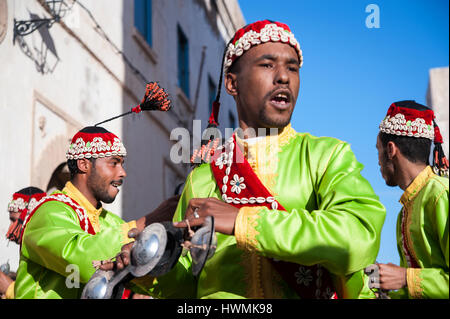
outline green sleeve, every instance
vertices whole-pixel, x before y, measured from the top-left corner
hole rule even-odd
[[[427,236],[433,236],[439,247],[432,247],[437,249],[440,248],[440,252],[431,250],[430,255],[434,260],[435,268],[408,269],[407,273],[408,289],[409,295],[414,298],[449,299],[449,223],[448,219],[449,215],[448,198],[448,189],[437,196],[429,205],[433,206],[425,211],[432,212],[434,223],[432,226],[433,234]]]
[[[314,191],[316,195],[317,209],[309,211],[303,208],[294,208],[288,211],[275,211],[265,207],[241,208],[236,225],[236,238],[240,246],[249,249],[253,248],[264,256],[305,265],[321,264],[331,272],[337,275],[348,275],[361,269],[374,262],[378,252],[381,231],[385,216],[385,209],[378,199],[370,185],[360,174],[362,166],[356,159],[348,144],[340,143],[335,148],[330,157],[329,163],[313,164],[308,165],[325,165],[320,174],[313,176]],[[253,232],[255,236],[253,242],[251,236]]]
[[[30,260],[63,276],[67,276],[68,272],[66,270],[68,265],[75,265],[79,268],[80,281],[85,284],[96,270],[92,265],[92,260],[103,260],[108,259],[116,255],[120,250],[123,244],[121,226],[123,222],[121,219],[109,218],[109,223],[108,227],[102,227],[101,231],[94,235],[88,234],[81,229],[77,215],[68,205],[55,201],[51,201],[43,204],[34,214],[27,225],[24,234],[21,254]]]

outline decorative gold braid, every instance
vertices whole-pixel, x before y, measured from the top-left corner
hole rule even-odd
[[[244,207],[240,208],[240,209],[235,222],[235,236],[238,248],[250,251],[256,251],[259,249],[257,248],[258,242],[256,236],[260,234],[256,229],[258,223],[257,221],[259,217],[258,213],[260,209],[265,207],[255,206],[257,207]]]
[[[262,207],[241,207],[235,223],[235,235],[238,247],[244,250],[241,257],[241,264],[244,270],[244,279],[247,289],[246,298],[282,298],[282,290],[280,284],[282,280],[279,274],[273,267],[271,262],[266,258],[258,255],[258,242],[256,238],[259,233],[256,229],[259,217],[258,212]],[[275,190],[277,174],[277,167],[279,160],[279,154],[283,146],[287,145],[297,134],[290,124],[277,136],[269,136],[253,145],[249,146],[238,139],[237,140],[243,150],[245,156],[256,175],[273,196],[276,196]],[[248,157],[249,153],[254,156]]]
[[[102,208],[98,211],[92,211],[88,209],[85,209],[86,212],[93,228],[96,234],[97,233],[101,230],[100,229],[99,216],[101,212]]]
[[[260,261],[260,277],[262,290],[265,298],[274,299],[278,299],[283,298],[282,290],[280,284],[283,281],[278,271],[274,267],[271,261],[268,258],[260,256]]]
[[[127,223],[123,223],[121,226],[121,232],[122,244],[124,245],[135,241],[135,239],[133,238],[129,238],[128,236],[128,232],[132,229],[138,227],[136,226],[136,222],[137,221],[133,220]]]
[[[413,206],[414,202],[413,200],[420,191],[434,175],[434,174],[430,166],[427,166],[413,181],[408,187],[403,194],[400,199],[400,201],[404,208],[403,210],[404,218],[406,219],[404,232],[405,240],[408,250],[412,258],[418,263],[419,260],[414,249],[413,239],[410,232],[410,228],[412,221]]]
[[[405,214],[404,218],[406,219],[405,226],[404,234],[405,238],[405,242],[407,246],[408,251],[411,256],[410,257],[417,263],[419,260],[415,252],[410,231],[410,227],[412,222],[412,216],[413,202],[408,202],[404,207],[403,213]]]
[[[246,142],[237,138],[238,143],[244,151],[244,155],[253,170],[262,183],[275,198],[278,194],[275,192],[278,173],[279,154],[284,146],[288,144],[292,138],[294,138],[297,134],[290,124],[284,128],[281,134],[273,136],[268,135],[264,139],[257,141],[254,145],[250,145]]]
[[[252,299],[259,299],[264,298],[264,294],[261,285],[261,277],[260,273],[261,269],[260,262],[260,256],[253,252],[244,250],[241,256],[241,261],[240,263],[244,270],[244,281],[246,285],[246,292],[245,297]]]
[[[419,299],[423,298],[423,289],[421,285],[422,279],[420,275],[421,275],[421,269],[419,268],[407,268],[407,284],[409,293],[413,299]]]

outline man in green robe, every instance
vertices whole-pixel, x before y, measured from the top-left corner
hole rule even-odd
[[[200,226],[208,215],[213,216],[217,235],[217,248],[198,276],[194,277],[191,272],[192,260],[189,254],[181,258],[172,271],[158,278],[141,277],[133,282],[159,298],[374,298],[363,271],[364,267],[374,262],[378,252],[381,230],[385,216],[385,210],[369,184],[360,174],[363,167],[355,158],[349,144],[334,138],[313,136],[307,133],[296,133],[289,123],[299,92],[299,72],[302,62],[302,53],[298,43],[288,26],[282,23],[265,20],[253,23],[239,30],[228,45],[224,56],[225,90],[235,98],[242,136],[233,135],[221,149],[204,148],[194,153],[193,162],[198,158],[208,159],[214,150],[212,162],[203,164],[193,170],[187,178],[174,220],[177,227]],[[129,262],[130,245],[124,247],[116,266],[120,269]],[[214,104],[210,124],[217,125],[218,97]],[[259,134],[259,128],[276,130],[270,135]],[[252,128],[257,136],[251,137]]]
[[[399,186],[404,192],[400,199],[402,207],[397,220],[397,244],[400,257],[400,267],[391,263],[385,264],[378,264],[379,270],[379,288],[392,291],[388,294],[393,298],[449,298],[449,195],[448,162],[443,153],[441,145],[443,141],[439,129],[434,120],[434,112],[425,106],[412,101],[400,101],[392,104],[389,109],[387,115],[380,125],[380,131],[377,138],[377,146],[381,173],[388,186]],[[428,165],[431,143],[434,139],[435,144],[433,169]]]
[[[12,195],[12,199],[8,205],[8,210],[10,222],[10,225],[6,234],[6,238],[10,241],[20,245],[22,240],[21,236],[22,232],[23,223],[38,201],[46,195],[44,191],[36,187],[31,186],[29,187],[23,188]],[[8,274],[3,273],[0,269],[0,298],[14,299],[15,273],[10,273],[9,270],[9,262],[7,262]]]
[[[15,298],[79,298],[85,284],[95,272],[93,261],[102,260],[118,253],[121,247],[132,240],[128,236],[128,231],[134,227],[141,231],[148,224],[157,220],[171,219],[178,199],[170,199],[162,204],[153,212],[135,221],[125,222],[118,216],[103,208],[101,204],[113,202],[126,175],[123,165],[126,149],[118,137],[114,134],[101,127],[87,127],[75,134],[66,155],[71,178],[62,191],[56,191],[40,200],[33,211],[28,215],[24,223],[20,260],[15,286]]]

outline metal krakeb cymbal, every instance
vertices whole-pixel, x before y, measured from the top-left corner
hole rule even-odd
[[[182,236],[182,230],[174,231],[169,227],[173,224],[167,222],[163,223],[154,223],[146,227],[143,231],[139,233],[132,247],[130,257],[130,264],[123,269],[117,272],[98,269],[87,283],[83,290],[81,299],[109,299],[117,297],[118,293],[117,289],[120,284],[130,280],[134,277],[141,277],[148,274],[161,263],[165,265],[168,258],[176,261],[181,253],[181,248],[180,244]],[[169,271],[172,267],[165,267],[164,270]],[[178,250],[172,247],[180,247]]]
[[[146,227],[137,237],[132,247],[130,254],[130,264],[120,271],[107,271],[99,269],[95,272],[83,289],[81,299],[103,299],[120,298],[123,288],[123,284],[137,277],[148,275],[155,277],[162,276],[171,270],[177,262],[181,254],[183,239],[187,233],[187,229],[177,228],[173,226],[172,222],[164,222],[160,223],[154,223]],[[189,250],[192,258],[192,272],[194,276],[198,276],[208,259],[212,257],[216,249],[217,241],[215,234],[214,219],[212,216],[207,216],[203,225],[194,232],[192,238],[188,239],[190,246]]]

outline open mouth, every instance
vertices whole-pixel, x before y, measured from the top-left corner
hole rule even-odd
[[[112,184],[111,185],[117,189],[121,186],[123,182],[121,181],[114,181],[110,183]]]
[[[291,99],[291,95],[289,91],[287,90],[278,90],[271,96],[270,100],[271,104],[280,109],[284,109],[290,106]]]

